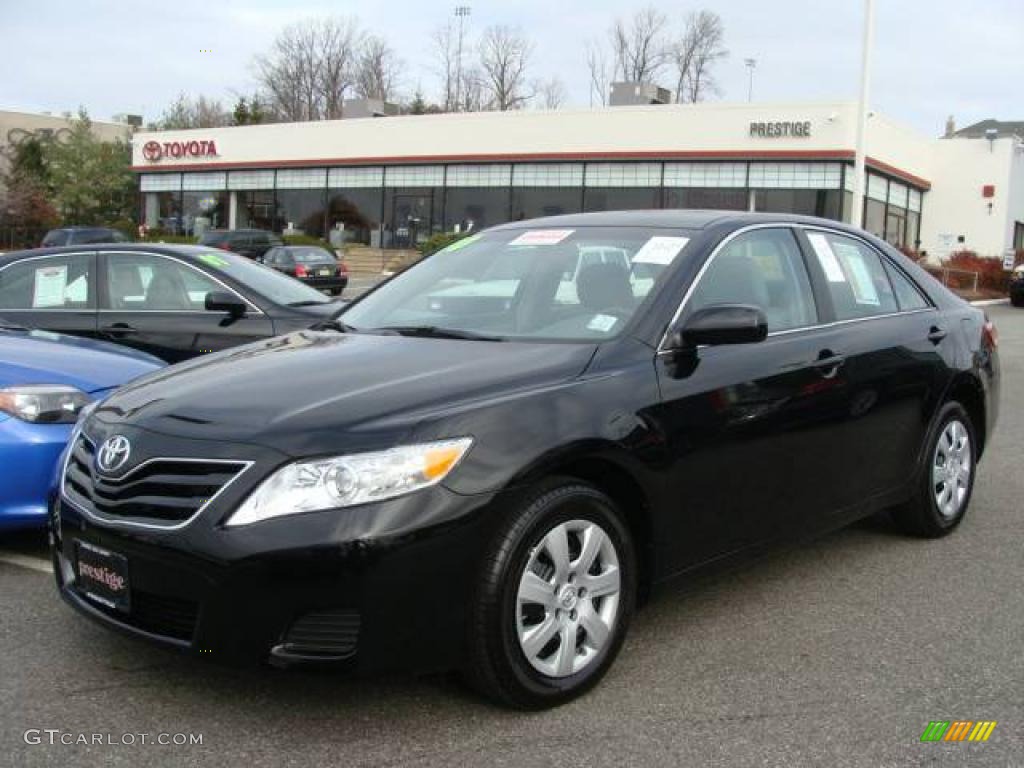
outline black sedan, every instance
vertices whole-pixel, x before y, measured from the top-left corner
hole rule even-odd
[[[462,241],[420,262],[351,304],[327,325],[175,367],[122,390],[82,417],[51,500],[59,592],[75,609],[106,626],[205,658],[348,664],[360,670],[459,668],[478,689],[511,706],[537,708],[564,702],[598,682],[620,650],[635,608],[657,585],[888,509],[906,532],[926,538],[947,535],[962,522],[998,411],[999,365],[992,323],[882,241],[831,221],[733,213],[663,211],[580,215],[509,224]],[[461,301],[436,299],[457,288]]]
[[[1016,307],[1024,307],[1024,264],[1018,266],[1011,272],[1009,290],[1009,295],[1012,305]]]
[[[139,349],[173,363],[308,327],[339,309],[321,293],[242,256],[201,247],[127,244],[96,247],[70,247],[20,252],[0,256],[0,318],[27,327],[107,340]]]
[[[280,246],[271,249],[262,257],[257,259],[262,263],[319,290],[324,290],[335,296],[340,296],[348,283],[348,269],[333,253],[323,248],[314,246]]]

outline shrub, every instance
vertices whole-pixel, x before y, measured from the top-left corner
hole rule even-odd
[[[424,255],[430,255],[467,236],[469,232],[463,233],[437,233],[433,235],[425,241],[417,245],[417,249]]]
[[[313,236],[301,234],[295,235],[286,235],[281,238],[287,245],[294,246],[313,246],[331,249],[330,244],[324,239]]]
[[[978,273],[978,288],[1002,292],[1008,290],[1009,284],[1009,273],[1003,269],[1002,259],[993,257],[983,257],[972,251],[964,250],[952,253],[943,263],[944,267]]]

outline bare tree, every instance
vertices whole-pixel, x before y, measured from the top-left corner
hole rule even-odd
[[[648,83],[654,79],[666,63],[668,57],[664,40],[667,16],[652,6],[636,12],[629,20],[617,19],[612,26],[610,32],[614,63],[615,74],[624,81]]]
[[[474,67],[464,68],[461,80],[461,85],[458,92],[459,98],[455,111],[470,112],[476,112],[483,111],[491,105],[488,100],[490,95],[486,76],[481,69]]]
[[[436,69],[441,83],[440,103],[445,112],[457,111],[459,106],[456,102],[459,91],[457,87],[458,73],[457,31],[450,20],[446,25],[439,27],[434,31],[432,39]]]
[[[696,103],[720,92],[713,70],[715,64],[729,55],[724,46],[724,25],[720,16],[711,10],[702,10],[688,15],[682,37],[673,47],[673,57],[677,75],[676,98],[678,102]]]
[[[532,51],[532,45],[520,31],[500,24],[485,29],[480,45],[480,65],[484,80],[484,87],[490,98],[490,106],[500,112],[522,108],[533,96],[525,92],[528,62]]]
[[[270,109],[284,121],[306,121],[341,118],[344,99],[354,86],[357,68],[358,50],[357,44],[358,28],[355,21],[341,17],[331,17],[301,22],[287,27],[279,34],[267,54],[256,58],[257,77],[268,99]]]
[[[539,99],[538,106],[543,109],[554,110],[561,108],[568,99],[568,94],[564,83],[559,77],[555,76],[545,80],[537,80],[532,89]]]
[[[220,101],[201,95],[193,99],[182,92],[164,111],[161,117],[154,126],[157,130],[170,130],[219,127],[231,124],[231,117],[225,109]]]
[[[608,103],[610,87],[610,74],[607,54],[604,49],[599,43],[589,40],[586,44],[586,52],[587,64],[590,76],[590,106],[597,104],[605,107]]]
[[[400,78],[403,66],[394,51],[383,38],[370,34],[363,43],[359,55],[356,76],[355,91],[361,98],[373,98],[389,102],[397,97],[397,83]]]

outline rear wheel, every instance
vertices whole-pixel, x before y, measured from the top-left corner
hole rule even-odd
[[[633,544],[612,500],[590,485],[552,481],[525,495],[515,507],[486,556],[469,626],[470,667],[467,671],[471,683],[484,694],[506,705],[537,710],[565,702],[594,686],[612,664],[622,644],[634,607],[636,572]]]
[[[946,535],[959,525],[967,511],[973,489],[977,459],[977,445],[973,423],[965,410],[958,402],[950,402],[944,406],[929,439],[926,456],[928,460],[912,501],[893,510],[893,517],[903,530],[913,535],[934,538]]]

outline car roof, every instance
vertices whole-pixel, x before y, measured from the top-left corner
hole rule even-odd
[[[616,211],[569,214],[512,222],[494,227],[495,230],[508,230],[598,226],[703,229],[718,225],[731,224],[738,227],[764,223],[803,224],[823,226],[864,234],[860,231],[833,219],[780,213],[756,213],[720,210],[680,209],[655,209],[651,210]]]
[[[70,226],[60,227],[49,230],[50,233],[55,232],[68,232],[91,231],[105,231],[112,232],[117,231],[110,227],[100,226],[76,225]]]
[[[162,254],[174,256],[188,260],[196,259],[200,254],[221,253],[208,247],[193,245],[184,245],[153,243],[90,243],[76,245],[41,248],[11,252],[0,255],[0,267],[21,260],[65,253],[76,253],[89,250],[115,249],[119,252],[140,252]]]

